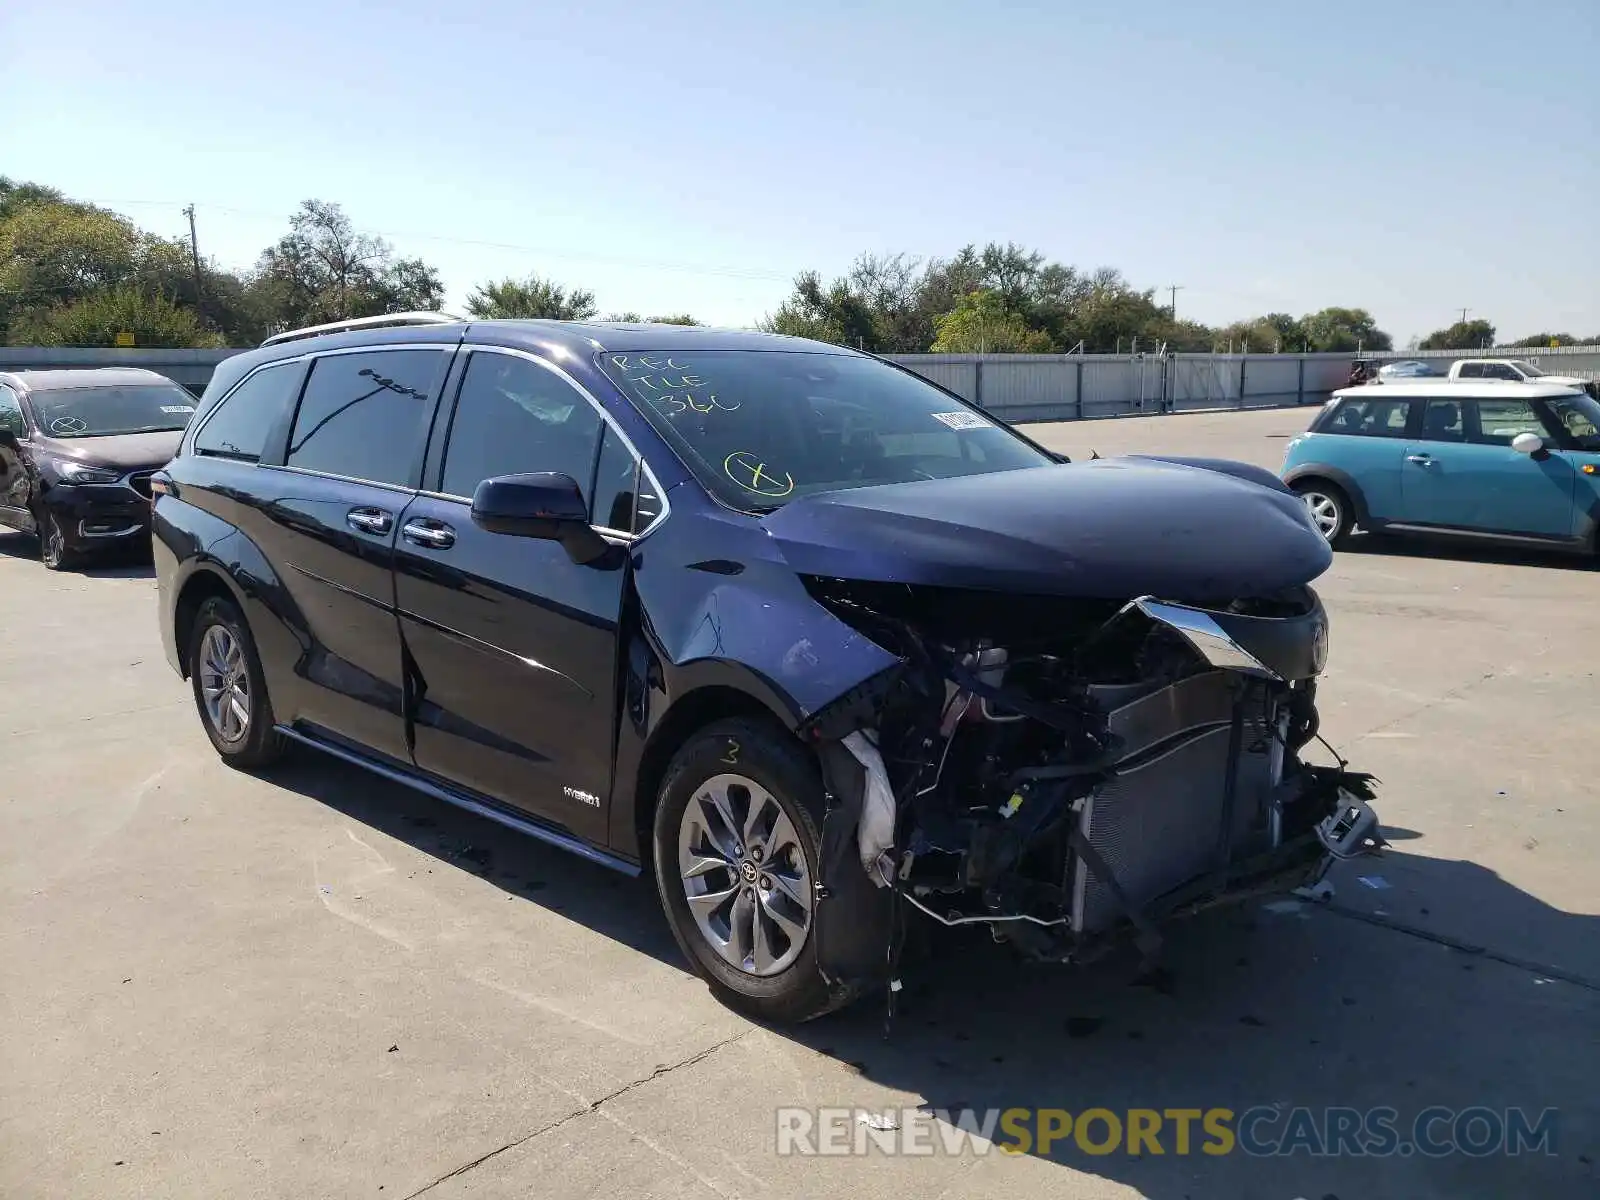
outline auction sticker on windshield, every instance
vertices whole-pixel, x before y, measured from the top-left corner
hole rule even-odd
[[[992,423],[974,413],[963,411],[932,413],[931,416],[953,430],[966,430],[992,427]]]

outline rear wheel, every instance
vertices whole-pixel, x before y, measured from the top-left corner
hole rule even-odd
[[[274,718],[255,644],[243,616],[231,602],[216,597],[206,600],[197,613],[191,633],[188,663],[193,692],[203,727],[217,752],[227,764],[244,769],[260,769],[281,758],[286,746],[274,727]]]
[[[832,991],[818,968],[814,927],[823,790],[817,767],[785,731],[758,721],[734,718],[706,727],[678,752],[664,780],[654,822],[653,847],[658,887],[675,938],[695,968],[723,1004],[762,1020],[791,1023],[817,1017],[851,998]]]
[[[1344,491],[1328,481],[1314,479],[1298,481],[1292,486],[1305,503],[1314,524],[1331,545],[1338,546],[1345,542],[1354,524],[1350,501]]]

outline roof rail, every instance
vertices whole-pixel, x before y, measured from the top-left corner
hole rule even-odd
[[[415,311],[351,319],[289,330],[269,336],[261,343],[262,347],[339,332],[379,328],[419,325],[454,323],[464,321],[468,318],[440,312]]]

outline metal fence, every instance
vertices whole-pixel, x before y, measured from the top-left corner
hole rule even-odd
[[[1348,353],[1318,354],[1179,354],[1163,355],[965,355],[917,354],[890,357],[1010,423],[1086,419],[1107,416],[1229,408],[1256,408],[1322,404],[1346,382],[1355,355]],[[1442,375],[1454,361],[1470,357],[1513,357],[1533,363],[1548,373],[1600,379],[1600,345],[1537,350],[1493,350],[1480,353],[1391,351],[1364,357],[1381,362],[1423,359]]]
[[[1226,355],[1186,354],[1160,355],[926,355],[895,355],[893,359],[1007,421],[1017,423],[1221,408],[1271,407],[1321,403],[1348,378],[1351,355]]]

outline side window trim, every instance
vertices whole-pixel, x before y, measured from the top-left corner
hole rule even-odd
[[[592,526],[597,531],[628,540],[642,538],[660,526],[670,516],[670,504],[666,492],[649,463],[617,420],[586,387],[560,366],[530,352],[513,347],[466,344],[455,357],[461,369],[452,371],[452,378],[435,419],[436,428],[442,423],[444,431],[436,461],[430,445],[427,461],[428,472],[423,481],[423,492],[432,498],[471,506],[471,498],[442,490],[444,463],[466,372],[473,357],[479,354],[496,354],[527,360],[556,375],[583,397],[599,417],[603,425],[602,436],[596,440],[595,455],[589,467],[591,478],[598,465],[599,449],[606,429],[612,431],[631,454],[642,472],[649,476],[661,510],[645,529],[633,533]],[[444,416],[446,405],[450,411]]]

